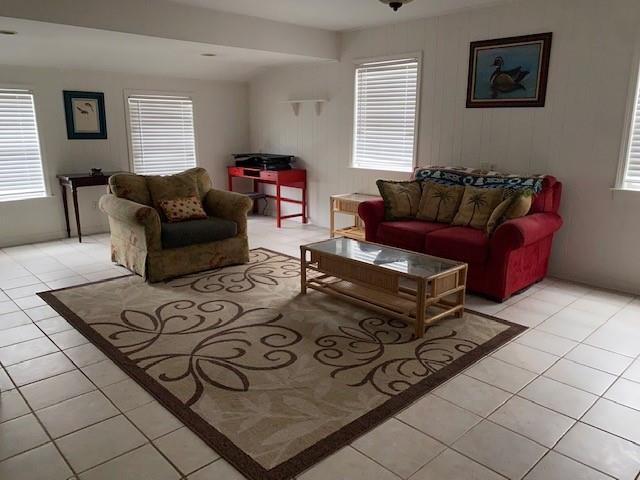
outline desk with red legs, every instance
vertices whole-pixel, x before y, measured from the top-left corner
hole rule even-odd
[[[253,191],[257,191],[259,183],[275,185],[276,189],[275,195],[267,195],[267,197],[275,200],[276,210],[276,217],[277,227],[281,229],[281,220],[289,218],[302,217],[302,222],[307,224],[307,215],[306,192],[307,188],[306,179],[306,170],[302,169],[274,170],[265,170],[257,168],[252,168],[228,166],[228,190],[233,192],[233,178],[247,178],[253,180]],[[301,205],[301,213],[285,215],[281,214],[281,202],[292,203]],[[302,190],[302,200],[288,198],[281,195],[281,187],[298,188]]]

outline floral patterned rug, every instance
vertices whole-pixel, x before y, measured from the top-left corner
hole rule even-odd
[[[347,444],[522,331],[525,327],[469,311],[461,318],[446,319],[428,328],[424,338],[415,339],[412,326],[312,291],[306,295],[299,295],[299,259],[263,249],[252,250],[250,264],[222,268],[157,284],[147,284],[138,276],[129,276],[40,294],[49,304],[243,474],[252,479],[288,479]]]

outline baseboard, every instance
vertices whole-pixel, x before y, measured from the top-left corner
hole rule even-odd
[[[67,235],[65,230],[58,230],[60,231],[46,232],[41,232],[33,234],[9,236],[0,239],[0,248],[51,241],[65,239]],[[83,235],[89,235],[109,232],[108,227],[105,230],[105,227],[100,225],[88,226],[82,225]],[[72,238],[75,238],[75,234],[72,232]]]

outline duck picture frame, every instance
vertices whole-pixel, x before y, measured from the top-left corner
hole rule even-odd
[[[470,47],[466,108],[532,107],[544,107],[546,96],[552,37],[552,32],[471,42]]]

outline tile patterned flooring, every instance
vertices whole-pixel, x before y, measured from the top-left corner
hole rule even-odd
[[[639,478],[640,459],[640,298],[552,279],[548,279],[501,305],[469,295],[468,307],[532,327],[528,331],[404,410],[404,411],[299,476],[300,480],[329,479],[412,479],[520,479],[535,480]],[[107,234],[88,236],[82,245],[71,239],[0,249],[0,479],[46,480],[148,479],[231,480],[243,478],[35,295],[39,291],[103,279],[127,273],[109,261]],[[271,218],[250,218],[250,244],[298,256],[300,244],[327,238],[327,230],[290,222],[277,232]]]

